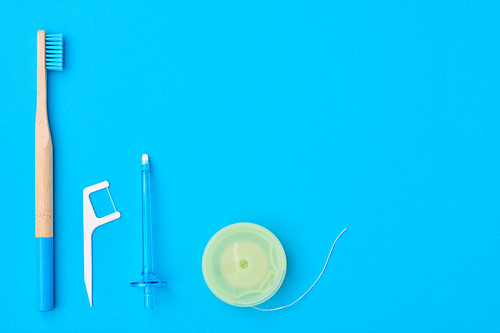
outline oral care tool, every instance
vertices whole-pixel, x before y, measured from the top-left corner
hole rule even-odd
[[[151,214],[150,191],[150,164],[148,155],[144,154],[142,157],[141,173],[142,193],[142,229],[143,261],[142,279],[137,282],[132,282],[130,285],[134,287],[144,287],[144,309],[154,309],[154,286],[163,286],[167,283],[164,281],[160,281],[156,276],[153,264],[153,254],[152,233]]]
[[[62,34],[47,34],[41,29],[37,34],[37,99],[35,133],[35,208],[36,212],[35,223],[35,232],[38,266],[36,270],[37,278],[37,311],[51,311],[54,306],[54,286],[53,220],[53,148],[47,113],[47,70],[63,71],[63,41]]]
[[[202,262],[202,269],[205,282],[214,295],[223,301],[231,305],[241,307],[251,307],[260,311],[275,311],[290,307],[306,296],[314,287],[325,272],[333,250],[338,240],[347,229],[346,227],[337,237],[331,248],[322,271],[314,282],[299,298],[287,305],[269,309],[255,307],[266,301],[274,295],[280,287],[285,277],[287,264],[284,249],[275,235],[265,228],[257,224],[240,222],[228,226],[220,230],[211,238],[204,251]]]
[[[102,225],[115,220],[121,217],[121,214],[116,209],[109,191],[109,181],[104,181],[102,182],[83,189],[83,208],[84,230],[84,275],[85,283],[90,304],[92,307],[92,279],[93,275],[92,270],[92,234],[96,228]],[[105,187],[107,190],[114,208],[115,212],[101,218],[98,218],[96,215],[90,199],[90,194],[98,191],[104,189]]]

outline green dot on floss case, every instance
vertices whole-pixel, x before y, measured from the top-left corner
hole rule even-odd
[[[211,238],[205,249],[202,261],[203,276],[208,286],[215,296],[227,303],[235,306],[244,307],[255,306],[264,302],[274,295],[280,287],[286,274],[286,257],[282,246],[278,239],[267,229],[256,224],[243,222],[230,225],[222,229]]]

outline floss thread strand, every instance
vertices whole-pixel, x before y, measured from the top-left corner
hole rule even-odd
[[[310,292],[322,276],[326,269],[328,264],[334,248],[337,241],[340,237],[347,229],[348,228],[344,228],[344,230],[338,235],[333,244],[330,251],[325,263],[323,269],[315,281],[307,291],[295,301],[287,305],[276,308],[270,309],[264,309],[255,307],[251,307],[257,310],[267,312],[280,310],[289,307],[293,305],[303,298],[304,296]]]

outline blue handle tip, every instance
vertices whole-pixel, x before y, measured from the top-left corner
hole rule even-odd
[[[54,282],[53,275],[54,271],[53,260],[53,237],[47,237],[45,238],[36,238],[37,258],[38,266],[36,270],[37,274],[37,311],[43,312],[52,311],[54,307]]]

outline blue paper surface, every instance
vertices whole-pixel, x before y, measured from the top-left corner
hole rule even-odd
[[[0,1],[0,121],[2,169],[0,200],[3,210],[1,254],[0,310],[2,331],[39,332],[159,331],[216,332],[298,331],[319,332],[391,332],[496,331],[500,325],[500,84],[500,7],[497,1],[398,1],[303,1],[17,1]],[[310,294],[290,308],[270,314],[229,306],[210,293],[201,273],[201,258],[208,240],[223,226],[242,221],[257,223],[272,231],[284,246],[289,268],[281,289],[264,307],[278,307],[292,302],[310,286],[321,270],[333,240],[344,227],[349,227],[338,243],[325,274]],[[35,304],[34,201],[34,134],[36,99],[36,34],[40,29],[65,35],[64,72],[48,72],[48,108],[54,148],[54,190],[55,310],[49,313],[37,313]],[[141,214],[140,167],[142,153],[150,154],[152,166],[152,209],[156,272],[169,285],[155,290],[155,311],[144,311],[141,291],[128,286],[141,274]],[[108,180],[115,204],[122,218],[98,228],[94,234],[94,308],[89,307],[83,276],[82,188]]]

